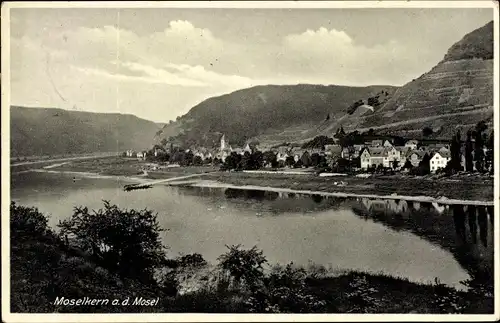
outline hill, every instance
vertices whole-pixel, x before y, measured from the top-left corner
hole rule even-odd
[[[300,85],[276,85],[258,86],[207,99],[194,107],[176,122],[165,126],[163,130],[165,139],[177,133],[176,139],[188,145],[195,144],[207,146],[217,144],[221,134],[225,134],[232,144],[241,145],[250,138],[270,136],[276,142],[281,140],[280,133],[298,127],[308,129],[322,126],[326,119],[334,119],[345,115],[351,104],[361,98],[367,98],[382,93],[389,95],[394,92],[395,87],[389,86],[353,87],[329,85],[331,86],[299,84]],[[291,138],[296,138],[298,133],[295,129]]]
[[[144,120],[132,115],[100,113],[73,111],[51,108],[32,108],[12,106],[10,111],[11,119],[11,135],[10,139],[11,149],[11,156],[52,155],[123,151],[130,149],[144,149],[150,147],[156,134],[160,127],[152,121]]]
[[[328,132],[342,125],[347,129],[365,131],[370,128],[376,129],[378,133],[387,133],[419,137],[421,133],[421,128],[428,127],[435,129],[434,137],[441,138],[449,138],[458,130],[464,131],[482,120],[486,120],[492,127],[493,106],[493,21],[484,26],[466,35],[451,47],[440,62],[428,72],[398,89],[390,99],[373,113],[368,113],[361,116],[352,117],[346,116],[339,122],[330,125],[325,131]]]

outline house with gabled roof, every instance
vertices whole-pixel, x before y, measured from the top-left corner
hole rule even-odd
[[[390,148],[394,146],[392,142],[388,140],[386,140],[384,141],[382,146],[385,147]]]
[[[448,163],[451,159],[451,155],[449,152],[443,151],[439,151],[434,153],[431,157],[430,162],[430,171],[433,172],[437,171],[438,169],[445,168]]]
[[[391,165],[389,157],[389,153],[390,149],[385,147],[369,147],[364,149],[360,156],[361,168],[363,169],[367,169],[374,166],[377,167],[381,165],[384,167],[390,167]]]

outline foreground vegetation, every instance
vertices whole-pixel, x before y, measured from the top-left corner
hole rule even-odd
[[[228,246],[228,251],[219,257],[217,265],[208,264],[199,253],[169,258],[160,239],[163,229],[159,227],[155,213],[149,210],[123,210],[105,201],[103,209],[92,211],[79,206],[68,219],[60,223],[58,234],[47,226],[47,218],[34,208],[11,204],[11,312],[213,312],[304,313],[308,312],[325,313],[493,313],[492,285],[463,292],[445,286],[436,281],[433,285],[416,284],[403,279],[357,272],[333,273],[320,266],[298,267],[292,264],[270,267],[263,252],[256,248],[245,249],[240,246]],[[159,300],[155,306],[114,306],[110,304],[94,306],[64,306],[53,303],[57,297],[74,298],[122,299],[140,297]]]

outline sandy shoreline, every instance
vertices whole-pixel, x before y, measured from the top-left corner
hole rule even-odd
[[[210,187],[211,188],[228,188],[248,190],[252,190],[269,191],[281,193],[287,193],[302,194],[326,196],[334,197],[355,198],[385,199],[402,200],[426,203],[435,203],[449,205],[456,205],[454,204],[467,205],[494,206],[494,201],[480,201],[449,199],[445,197],[435,198],[427,196],[417,196],[395,195],[397,194],[389,195],[364,194],[335,192],[330,192],[306,190],[298,190],[263,186],[245,185],[235,185],[214,181],[200,180],[202,181],[176,182],[165,183],[165,185],[174,186]]]

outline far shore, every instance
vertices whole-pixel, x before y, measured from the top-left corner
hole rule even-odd
[[[209,187],[212,188],[228,188],[248,190],[270,191],[280,193],[287,193],[300,194],[315,195],[346,198],[358,198],[381,199],[385,199],[402,200],[425,203],[435,203],[447,205],[470,205],[493,206],[495,202],[491,201],[476,201],[451,199],[444,197],[436,198],[428,196],[408,196],[395,194],[391,195],[361,194],[334,192],[315,191],[307,190],[298,190],[265,186],[242,185],[244,186],[235,185],[219,182],[200,180],[196,181],[175,181],[167,183],[164,185],[173,186]]]

